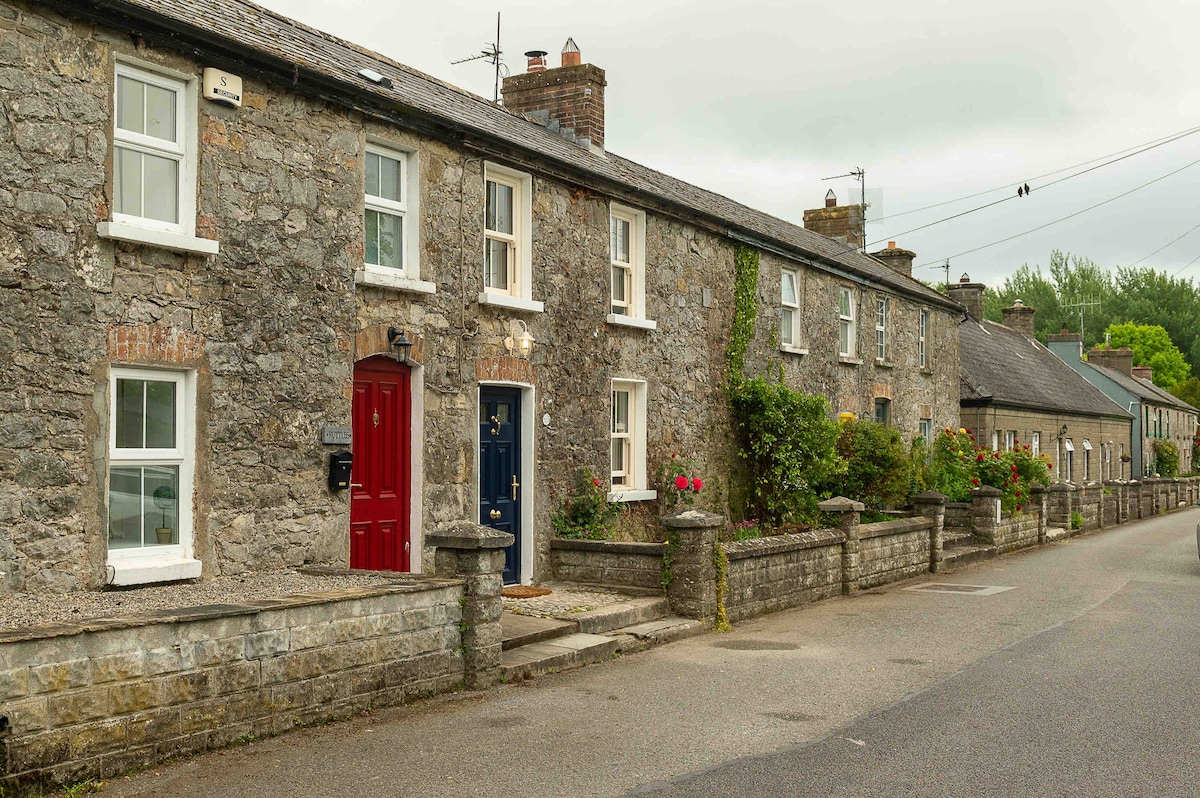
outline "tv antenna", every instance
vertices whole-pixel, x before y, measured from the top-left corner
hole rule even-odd
[[[862,218],[861,243],[860,250],[865,251],[866,243],[866,210],[867,206],[866,199],[865,172],[861,167],[856,167],[851,172],[822,179],[823,182],[826,181],[851,177],[860,182],[861,189],[860,202],[863,209]]]
[[[1080,325],[1079,330],[1081,337],[1084,335],[1084,314],[1085,308],[1094,307],[1098,307],[1102,304],[1098,301],[1093,299],[1074,303],[1066,303],[1060,304],[1060,308],[1067,309],[1079,308],[1079,313]]]
[[[478,54],[473,56],[451,62],[452,65],[460,64],[482,59],[489,60],[494,66],[495,71],[494,94],[494,102],[499,103],[499,89],[502,76],[507,76],[507,69],[502,62],[501,58],[502,52],[500,48],[500,12],[497,13],[496,36],[495,41],[486,45],[484,49]]]

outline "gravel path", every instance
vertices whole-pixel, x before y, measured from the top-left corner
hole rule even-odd
[[[275,598],[303,592],[375,585],[395,581],[396,575],[375,574],[347,574],[325,575],[304,574],[291,571],[271,571],[219,577],[202,583],[182,583],[125,589],[60,594],[50,593],[19,593],[0,596],[0,629],[18,629],[46,623],[73,623],[89,619],[130,615],[164,609],[178,609],[218,603],[239,603],[256,599]]]
[[[504,610],[518,614],[539,617],[551,618],[570,613],[588,611],[607,605],[626,601],[631,597],[614,589],[549,582],[541,585],[552,590],[550,595],[521,599],[503,598]]]

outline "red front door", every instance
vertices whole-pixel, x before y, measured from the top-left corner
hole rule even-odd
[[[351,540],[350,567],[363,569],[410,571],[410,476],[411,416],[410,369],[385,356],[375,356],[355,364],[352,414],[353,456],[351,498]]]

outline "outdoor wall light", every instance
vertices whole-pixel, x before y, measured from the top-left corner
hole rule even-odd
[[[397,363],[405,365],[408,361],[409,355],[413,345],[413,342],[407,338],[403,332],[398,330],[394,327],[389,327],[387,331],[387,338],[390,346],[394,348],[394,355]]]
[[[535,340],[528,330],[527,324],[522,319],[516,319],[510,324],[509,333],[504,340],[504,344],[510,356],[517,356],[528,359]],[[518,335],[518,326],[520,331]]]

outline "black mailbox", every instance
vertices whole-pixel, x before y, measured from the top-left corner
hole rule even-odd
[[[341,450],[330,454],[328,485],[330,490],[337,491],[348,489],[351,485],[351,476],[353,455],[350,451]]]

